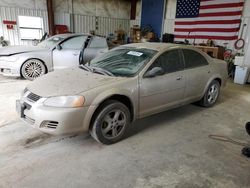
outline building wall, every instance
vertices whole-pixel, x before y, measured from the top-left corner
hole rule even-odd
[[[11,7],[20,8],[33,9],[46,10],[46,0],[0,0],[0,7]]]
[[[164,24],[164,33],[174,33],[174,25],[176,10],[176,0],[167,0],[166,15],[166,16]],[[243,10],[242,22],[243,20],[242,26],[245,22],[249,27],[250,15],[250,0],[245,0],[244,11]],[[234,45],[235,41],[231,41],[217,40],[215,44],[222,45],[223,47],[224,43],[228,43],[228,47],[232,49],[234,49]],[[244,39],[247,39],[247,28],[245,28],[243,36]],[[196,38],[196,43],[200,43],[204,41],[202,40],[197,40]],[[191,39],[190,42],[192,42]],[[241,34],[241,31],[240,32]]]
[[[67,25],[70,30],[75,32],[84,33],[88,33],[92,30],[96,30],[96,34],[102,35],[106,35],[110,33],[114,33],[117,29],[122,29],[129,33],[130,25],[130,2],[126,0],[58,0],[54,0],[54,12],[55,24]],[[10,45],[18,45],[31,44],[33,41],[21,40],[19,35],[18,20],[18,15],[31,16],[35,16],[42,17],[44,22],[44,32],[48,31],[46,0],[11,0],[13,1],[5,0],[0,0],[0,36],[4,36],[4,39],[8,41]],[[13,30],[8,30],[4,24],[3,25],[3,20],[17,21],[17,25],[15,26]],[[72,22],[72,17],[74,18]]]
[[[174,26],[176,10],[176,4],[177,0],[166,0],[166,11],[165,16],[163,33],[169,33],[173,34],[174,32]],[[245,22],[247,24],[247,28],[245,28],[244,32],[243,37],[246,41],[246,45],[245,52],[247,49],[248,43],[250,43],[250,32],[246,32],[250,30],[250,0],[245,0],[245,4],[242,19],[243,23],[242,26]],[[141,0],[139,0],[137,6],[137,15],[136,20],[131,20],[131,25],[137,24],[140,23],[141,7]],[[216,41],[218,45],[222,45],[223,47],[223,43],[229,43],[228,46],[229,48],[234,49],[234,42],[236,41],[226,41],[220,40],[222,41]],[[204,41],[195,39],[197,43],[202,42]]]
[[[54,0],[53,3],[54,3],[54,7],[53,7],[55,12],[66,13],[71,13],[83,15],[97,16],[104,17],[118,18],[125,19],[129,19],[130,17],[130,2],[126,0],[104,0],[106,1],[100,0]],[[46,0],[0,0],[0,6],[11,7],[21,8],[32,9],[46,10]]]

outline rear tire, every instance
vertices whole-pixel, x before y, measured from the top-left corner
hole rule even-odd
[[[37,78],[46,73],[46,68],[42,61],[38,59],[30,59],[28,60],[22,65],[21,70],[21,74],[25,79],[29,80],[33,80]]]
[[[105,102],[98,110],[94,117],[90,131],[91,136],[97,141],[103,144],[113,144],[119,141],[123,138],[127,131],[130,123],[130,119],[131,117],[130,112],[127,106],[124,105],[124,104],[114,100],[110,100],[110,101]]]
[[[199,105],[203,106],[204,107],[212,107],[217,101],[219,97],[220,93],[220,84],[217,80],[213,80],[209,85],[205,93],[205,94],[201,100],[199,101]]]

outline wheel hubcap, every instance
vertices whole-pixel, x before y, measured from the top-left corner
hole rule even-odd
[[[38,77],[42,74],[43,74],[44,71],[42,66],[40,62],[32,61],[31,61],[27,63],[25,67],[25,71],[24,72],[27,77],[33,78],[33,79]]]
[[[123,131],[125,127],[126,123],[126,116],[124,112],[120,110],[116,110],[109,112],[104,118],[101,125],[101,129],[104,137],[110,139],[118,137]]]
[[[208,100],[209,104],[214,104],[212,103],[216,102],[217,98],[218,98],[219,90],[218,86],[215,84],[211,86],[208,91]]]

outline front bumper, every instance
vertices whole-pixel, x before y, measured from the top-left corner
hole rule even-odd
[[[47,107],[43,105],[45,98],[42,98],[35,102],[29,100],[25,97],[21,98],[23,99],[17,101],[17,106],[16,104],[17,111],[20,117],[23,121],[27,123],[31,126],[43,132],[55,135],[67,134],[71,133],[82,132],[87,129],[84,126],[84,120],[88,111],[88,107],[74,108],[65,108]],[[27,94],[24,95],[27,96]]]
[[[5,76],[20,77],[21,75],[20,76],[21,63],[15,62],[8,62],[0,60],[0,74],[4,75]]]

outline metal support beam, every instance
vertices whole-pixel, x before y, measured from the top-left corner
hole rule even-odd
[[[137,0],[131,0],[131,9],[130,20],[135,20],[136,18],[136,10]]]
[[[55,33],[54,16],[53,7],[53,3],[52,1],[54,0],[46,0],[47,6],[48,17],[49,33],[50,36],[53,36]]]

